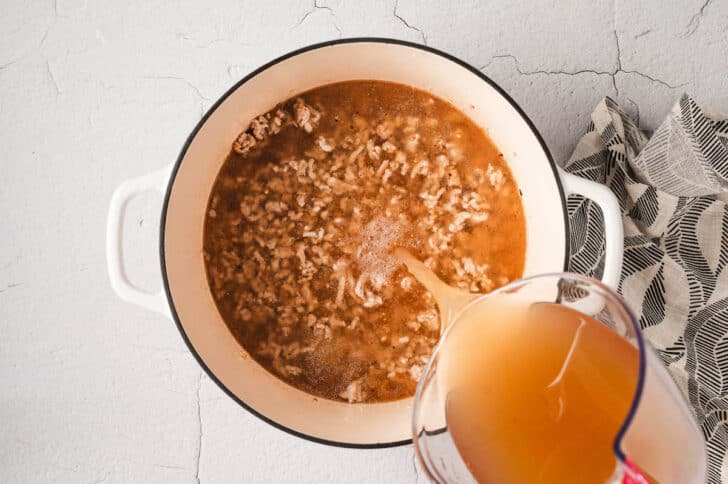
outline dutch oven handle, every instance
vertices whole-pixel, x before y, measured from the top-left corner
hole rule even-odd
[[[160,170],[135,178],[124,181],[114,192],[111,199],[108,215],[106,234],[106,245],[107,267],[112,288],[121,299],[160,313],[170,318],[170,310],[166,295],[163,289],[153,293],[147,292],[131,284],[126,275],[124,268],[124,260],[122,250],[122,226],[125,209],[129,201],[140,194],[149,191],[158,191],[161,195],[165,192],[170,173],[170,167],[166,167]]]
[[[567,196],[573,194],[579,194],[591,200],[599,206],[603,215],[605,234],[605,257],[603,274],[601,279],[603,283],[616,291],[619,285],[623,259],[624,232],[620,207],[617,199],[610,189],[604,185],[586,179],[566,172],[559,168],[559,173]]]
[[[121,299],[160,313],[169,316],[170,312],[166,294],[162,289],[155,293],[146,292],[132,285],[126,276],[123,263],[121,226],[126,205],[132,198],[147,191],[157,191],[164,194],[171,170],[167,167],[155,172],[123,182],[113,193],[110,204],[107,224],[106,241],[107,266],[112,287]],[[602,211],[605,229],[605,261],[602,281],[616,291],[619,283],[623,256],[623,228],[618,201],[609,189],[605,186],[559,170],[566,194],[579,194],[595,202]]]

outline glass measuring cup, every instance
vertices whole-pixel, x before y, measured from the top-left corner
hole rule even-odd
[[[446,411],[447,398],[453,387],[442,367],[446,361],[457,361],[457,355],[448,354],[448,344],[467,328],[459,330],[459,322],[464,321],[469,312],[497,298],[523,305],[550,303],[565,307],[594,319],[634,347],[638,353],[636,386],[621,424],[616,428],[611,449],[614,459],[614,470],[606,481],[612,483],[705,483],[706,461],[703,438],[687,405],[654,351],[643,339],[637,322],[629,309],[618,295],[598,281],[574,274],[547,274],[517,281],[489,294],[472,299],[461,308],[450,311],[443,326],[447,326],[421,378],[416,392],[412,424],[413,439],[419,464],[431,480],[438,482],[475,482],[473,475],[457,448]],[[581,458],[578,452],[573,455],[574,462]],[[594,419],[600,419],[599,411],[594,411]]]

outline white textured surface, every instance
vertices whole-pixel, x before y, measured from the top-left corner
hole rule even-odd
[[[331,448],[300,440],[268,426],[239,408],[202,374],[169,320],[118,301],[107,283],[103,247],[105,217],[111,191],[123,180],[172,163],[188,133],[203,113],[232,83],[257,66],[296,47],[341,36],[387,36],[428,43],[481,67],[517,100],[541,130],[557,161],[563,161],[585,128],[592,108],[604,94],[615,97],[630,111],[639,105],[641,126],[653,129],[683,90],[723,111],[728,111],[728,1],[624,2],[505,2],[499,6],[482,2],[349,1],[289,2],[178,2],[51,0],[45,2],[3,1],[0,29],[0,146],[2,152],[0,193],[0,482],[416,482],[412,447],[366,451]],[[126,245],[132,277],[148,288],[157,285],[155,250],[159,198],[141,197],[129,208]]]

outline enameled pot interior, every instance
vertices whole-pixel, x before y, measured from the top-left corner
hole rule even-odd
[[[527,251],[525,275],[563,270],[566,244],[563,199],[550,159],[538,137],[527,121],[499,90],[461,63],[429,50],[400,43],[364,40],[318,46],[274,62],[237,86],[212,110],[193,135],[174,172],[165,207],[162,249],[166,283],[171,305],[181,330],[200,361],[229,393],[250,409],[287,430],[315,439],[346,445],[377,445],[410,440],[411,399],[381,404],[351,404],[315,398],[284,383],[259,366],[236,342],[221,319],[208,288],[202,252],[202,237],[205,209],[214,180],[235,138],[254,117],[293,95],[324,84],[345,80],[370,79],[398,82],[426,90],[450,102],[469,116],[486,131],[503,153],[522,192],[527,224]]]

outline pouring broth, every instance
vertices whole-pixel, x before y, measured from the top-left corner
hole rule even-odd
[[[504,304],[498,295],[479,302],[463,312],[440,349],[440,377],[447,387],[446,410],[447,427],[460,454],[475,479],[481,483],[525,482],[562,483],[607,482],[618,467],[612,446],[636,393],[639,367],[639,353],[635,346],[595,319],[568,307],[552,303],[525,305]]]

